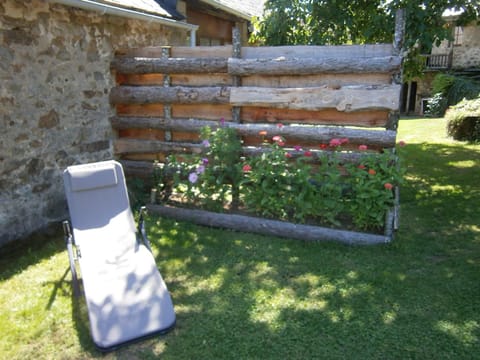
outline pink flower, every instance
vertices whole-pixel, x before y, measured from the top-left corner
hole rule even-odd
[[[252,168],[249,164],[245,164],[242,169],[244,173],[245,172],[249,172],[253,169]]]
[[[196,183],[198,179],[198,177],[197,173],[194,172],[189,174],[188,179],[192,184]]]
[[[276,126],[280,129],[281,129],[285,126],[281,123],[278,123]]]
[[[392,184],[387,182],[387,183],[384,184],[385,189],[390,190],[394,187],[393,186]]]
[[[259,135],[262,136],[263,136],[267,135],[267,131],[266,131],[262,130],[264,131],[259,131]]]
[[[306,157],[311,157],[313,155],[311,151],[305,151],[303,155]]]
[[[302,147],[298,145],[296,145],[295,147],[294,145],[294,150],[297,151],[301,151],[302,149]]]
[[[286,154],[285,152],[285,157],[288,158],[292,158],[292,154],[288,152]]]
[[[329,145],[332,147],[337,147],[341,145],[342,144],[341,140],[337,138],[334,138],[330,140]]]
[[[285,146],[285,142],[283,141],[278,141],[277,144],[281,147]]]
[[[357,166],[359,167],[357,168],[364,170],[366,168],[365,165],[361,164]]]
[[[271,139],[276,142],[283,141],[282,137],[277,135],[278,136],[275,136]]]
[[[362,145],[364,144],[360,145],[359,144],[358,148],[360,151],[364,151],[368,149],[367,145]]]
[[[369,169],[368,172],[370,175],[375,175],[376,173],[377,172],[373,169]]]
[[[401,139],[398,143],[398,144],[400,147],[404,147],[406,144],[406,142],[402,140]]]
[[[340,139],[340,141],[341,145],[346,144],[349,142],[348,138],[344,138]]]

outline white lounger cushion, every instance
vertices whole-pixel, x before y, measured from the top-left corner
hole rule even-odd
[[[99,348],[108,350],[118,345],[152,334],[165,331],[175,324],[175,314],[170,296],[156,265],[153,255],[144,245],[137,242],[135,224],[129,203],[123,171],[120,164],[114,161],[107,161],[98,163],[68,167],[64,174],[64,182],[71,219],[75,244],[80,251],[79,264],[83,282],[93,340]]]

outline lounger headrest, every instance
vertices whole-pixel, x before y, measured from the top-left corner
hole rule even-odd
[[[114,163],[95,164],[94,165],[77,167],[68,169],[72,191],[82,191],[113,186],[117,185],[118,181]]]

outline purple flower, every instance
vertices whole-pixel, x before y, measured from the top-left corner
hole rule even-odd
[[[220,126],[223,126],[221,127],[225,126],[225,119],[222,117],[219,122],[220,122]]]
[[[205,171],[205,166],[203,165],[199,165],[196,170],[196,173],[199,174],[203,174]]]
[[[197,173],[194,172],[189,174],[188,179],[192,184],[196,183],[198,179],[198,177]]]
[[[210,147],[210,143],[208,139],[206,139],[202,141],[202,145],[205,147]]]
[[[202,161],[203,166],[204,165],[208,165],[209,161],[208,158],[203,158]]]

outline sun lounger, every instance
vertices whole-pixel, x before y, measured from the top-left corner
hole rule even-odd
[[[71,221],[72,233],[68,222],[64,223],[68,251],[74,286],[78,290],[74,253],[75,248],[85,296],[93,341],[100,350],[110,351],[120,345],[169,330],[175,325],[175,314],[171,298],[156,264],[144,231],[142,218],[137,231],[130,207],[123,170],[120,163],[113,161],[95,163],[68,167],[64,173],[64,183]]]

